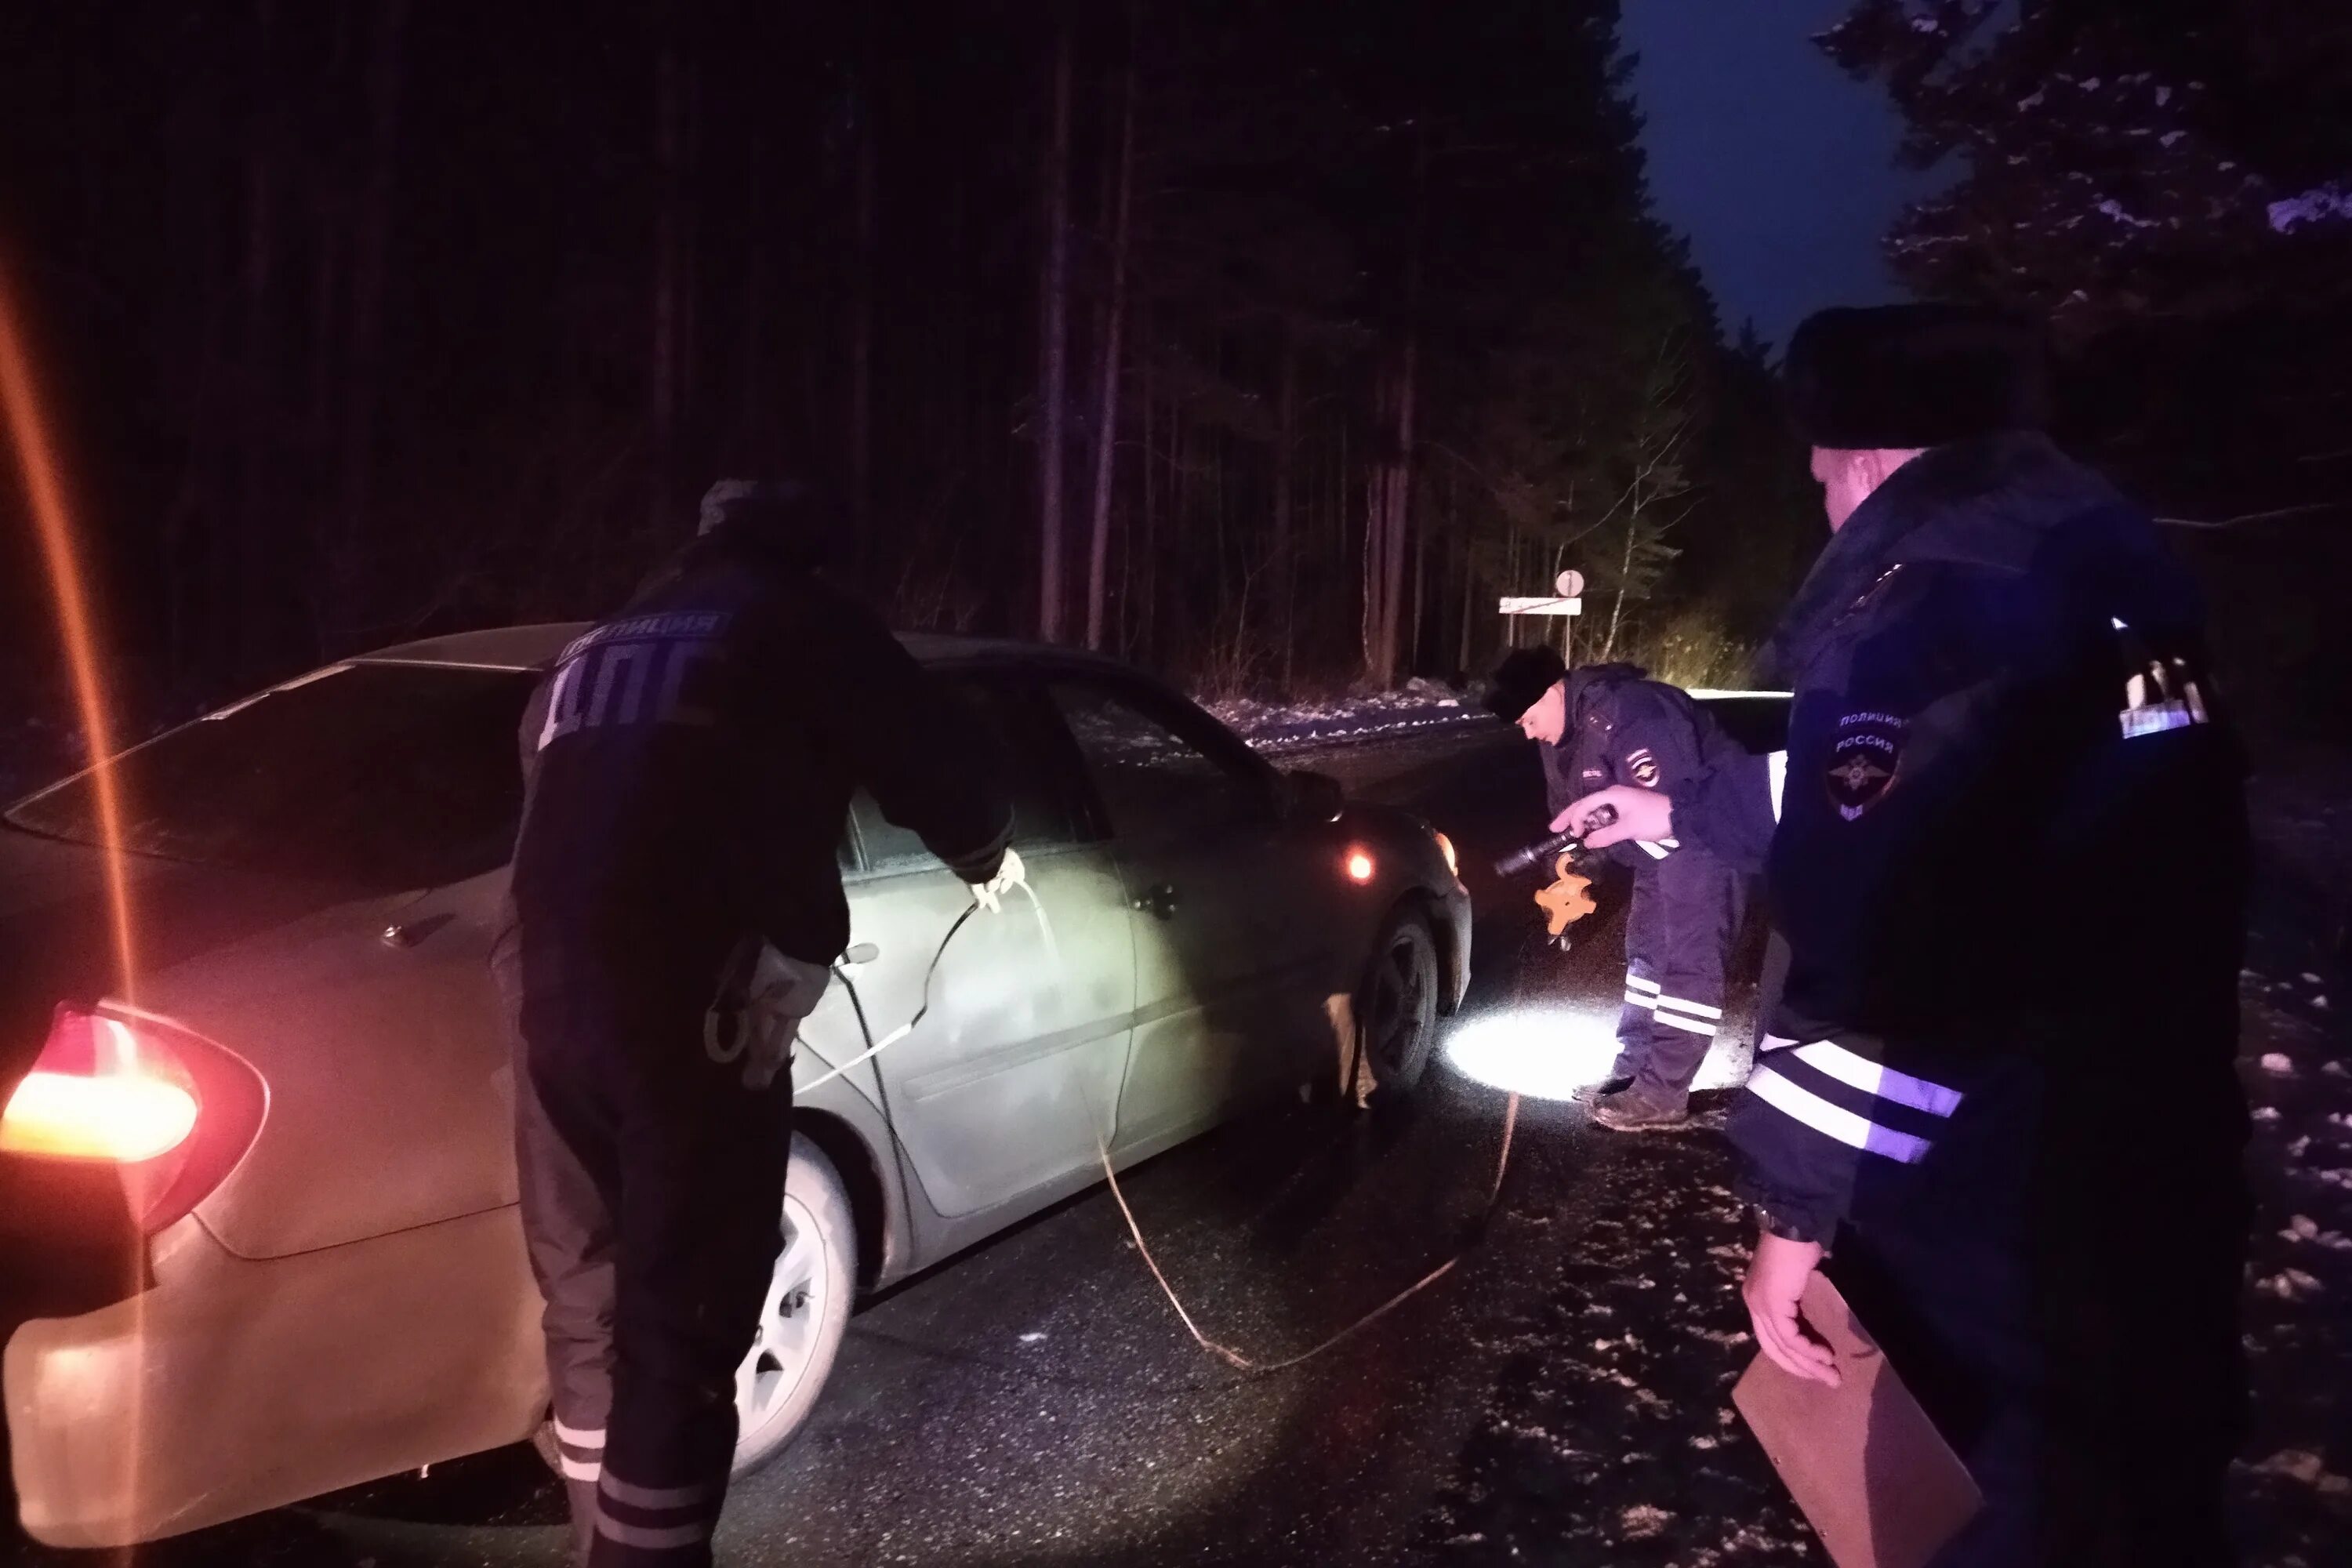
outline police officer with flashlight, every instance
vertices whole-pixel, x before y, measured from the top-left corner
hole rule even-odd
[[[1836,1383],[1842,1369],[1800,1319],[1807,1279],[1822,1264],[1975,1475],[1987,1503],[1936,1567],[2204,1568],[2231,1561],[2221,1500],[2243,1394],[2237,1315],[2248,1207],[2240,1164],[2248,1118],[2233,1068],[2249,852],[2238,755],[2205,665],[2200,599],[2140,510],[2046,439],[2039,334],[2012,319],[1955,306],[1827,311],[1792,338],[1786,375],[1833,532],[1767,652],[1794,696],[1784,778],[1747,761],[1663,794],[1615,787],[1570,804],[1563,821],[1611,805],[1620,819],[1593,839],[1684,837],[1767,862],[1767,895],[1790,963],[1758,1066],[1728,1128],[1761,1228],[1744,1292],[1763,1352],[1795,1376]]]
[[[780,1247],[792,1094],[788,1054],[795,1025],[817,1004],[849,931],[835,857],[852,793],[861,786],[989,900],[1020,871],[1007,846],[1012,816],[989,743],[877,619],[818,574],[829,519],[799,483],[728,480],[704,498],[698,536],[619,614],[567,646],[530,706],[522,731],[527,796],[497,967],[517,1024],[518,1162],[529,1255],[542,1293],[557,1438],[572,1509],[574,1563],[703,1568],[723,1500],[738,1433],[733,1388]]]
[[[1727,964],[1744,908],[1744,877],[1712,849],[1667,836],[1617,843],[1612,857],[1633,869],[1634,883],[1626,931],[1626,982],[1617,1032],[1621,1052],[1607,1079],[1583,1091],[1598,1124],[1618,1131],[1667,1130],[1686,1123],[1689,1088],[1722,1026]],[[1551,810],[1613,784],[1670,792],[1745,754],[1685,692],[1629,664],[1601,664],[1568,672],[1558,651],[1546,647],[1517,650],[1501,663],[1489,684],[1487,707],[1538,743]]]

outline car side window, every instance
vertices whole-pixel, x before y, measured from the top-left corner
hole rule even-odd
[[[1056,681],[1051,694],[1089,769],[1115,834],[1122,837],[1196,832],[1267,820],[1271,805],[1266,774],[1234,741],[1228,750],[1204,732],[1188,734],[1181,714],[1146,691],[1126,689],[1110,681]]]
[[[1054,758],[1054,736],[1039,721],[1033,695],[1015,686],[982,676],[947,681],[950,700],[970,706],[998,742],[1013,808],[1013,846],[1028,855],[1080,843],[1086,837],[1074,796]],[[850,826],[866,872],[878,874],[936,867],[940,864],[915,832],[888,821],[872,797],[861,790],[853,800]],[[942,756],[940,765],[952,770],[956,759]]]

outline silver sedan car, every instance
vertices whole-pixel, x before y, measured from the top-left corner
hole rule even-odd
[[[109,916],[97,792],[86,774],[17,803],[0,837],[0,1234],[5,1234],[5,1419],[21,1522],[41,1542],[90,1547],[162,1537],[539,1434],[548,1408],[535,1293],[524,1258],[510,1148],[512,1079],[487,965],[520,804],[513,734],[536,671],[580,627],[554,625],[444,637],[331,665],[159,736],[116,761],[131,920],[119,936]],[[1385,1089],[1409,1091],[1467,981],[1471,919],[1447,843],[1415,817],[1348,802],[1329,779],[1278,773],[1181,696],[1112,661],[1020,645],[910,637],[908,647],[1002,731],[1014,762],[1016,837],[1034,893],[940,940],[971,899],[959,879],[861,798],[840,841],[854,938],[794,1057],[799,1096],[780,1261],[738,1386],[743,1468],[779,1452],[817,1400],[858,1295],[940,1261],[1121,1166],[1150,1157],[1255,1102],[1336,1083],[1359,1053]],[[922,1024],[869,1060],[827,1076],[918,1015]],[[131,943],[133,984],[118,984],[117,940]]]

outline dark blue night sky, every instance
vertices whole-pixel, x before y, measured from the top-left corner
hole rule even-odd
[[[1905,200],[1934,181],[1893,167],[1899,125],[1881,89],[1845,79],[1809,40],[1849,7],[1850,0],[1624,0],[1624,41],[1642,57],[1634,85],[1647,125],[1643,137],[1652,185],[1662,218],[1688,237],[1729,333],[1751,318],[1765,338],[1778,344],[1804,314],[1827,304],[1875,302],[1899,294],[1880,259],[1879,237]]]

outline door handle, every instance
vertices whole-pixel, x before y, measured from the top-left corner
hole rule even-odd
[[[1146,912],[1164,921],[1173,917],[1179,906],[1178,891],[1172,884],[1161,883],[1149,889],[1134,900],[1131,907],[1139,911]]]

